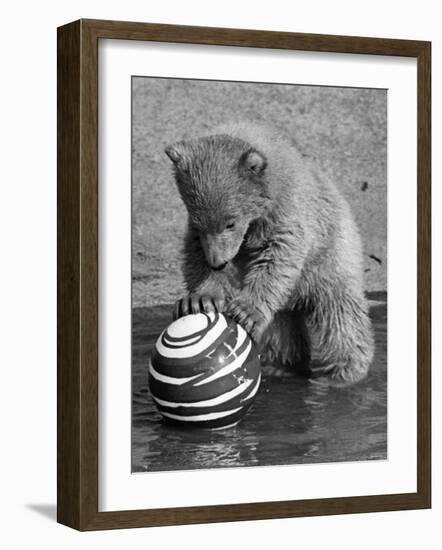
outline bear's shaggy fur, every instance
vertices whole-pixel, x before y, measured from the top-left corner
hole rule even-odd
[[[268,129],[249,124],[239,124],[224,128],[210,135],[169,146],[165,151],[173,163],[177,186],[188,211],[188,229],[185,241],[184,274],[189,295],[176,303],[175,317],[192,312],[217,310],[224,311],[238,321],[260,345],[263,360],[281,365],[308,366],[338,384],[358,381],[366,375],[374,350],[372,330],[363,285],[361,240],[348,205],[334,184],[306,160],[295,147]]]

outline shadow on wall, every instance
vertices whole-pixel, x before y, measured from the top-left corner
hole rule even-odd
[[[133,81],[132,157],[133,171],[133,305],[139,307],[174,301],[182,294],[181,251],[186,214],[173,182],[170,163],[163,151],[166,145],[177,140],[190,138],[196,134],[210,133],[210,129],[226,121],[247,120],[272,125],[288,136],[303,154],[317,162],[336,182],[350,203],[364,242],[365,254],[365,273],[367,290],[386,290],[387,275],[387,91],[381,90],[185,80],[135,77]]]

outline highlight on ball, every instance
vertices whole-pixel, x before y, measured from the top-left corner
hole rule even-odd
[[[261,376],[259,358],[256,346],[243,328],[234,321],[222,314],[213,312],[188,315],[175,321],[165,329],[158,339],[149,364],[149,386],[153,400],[162,416],[170,422],[188,426],[211,428],[230,426],[239,421],[246,413],[253,401],[259,388]]]

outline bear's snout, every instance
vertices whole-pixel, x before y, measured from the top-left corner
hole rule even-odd
[[[220,270],[225,267],[230,259],[229,254],[229,246],[222,234],[207,234],[201,237],[201,243],[207,262],[213,269]]]

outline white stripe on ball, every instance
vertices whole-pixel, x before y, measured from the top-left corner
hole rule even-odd
[[[200,407],[215,406],[224,403],[246,391],[249,387],[254,381],[253,379],[250,379],[231,390],[214,398],[206,400],[195,402],[172,402],[163,400],[158,398],[154,395],[152,396],[157,403],[162,406],[167,407],[173,408],[180,407]]]
[[[236,352],[242,345],[247,337],[247,334],[245,330],[239,325],[237,325],[237,334],[238,338],[236,343],[235,348],[232,349],[230,345],[228,345],[225,341],[224,345],[230,352],[228,356],[225,358],[229,358],[232,354],[236,354]]]
[[[167,376],[162,374],[155,370],[150,360],[149,363],[149,373],[157,380],[164,383],[168,384],[177,385],[181,385],[192,380],[196,379],[201,377],[205,373],[200,373],[190,377],[183,377],[179,378]]]
[[[205,329],[209,324],[207,316],[202,313],[192,315],[191,317],[183,317],[178,319],[171,323],[167,329],[168,334],[173,338],[182,338],[187,336],[191,337],[195,333]]]
[[[201,415],[182,416],[167,412],[161,411],[161,414],[172,419],[186,421],[194,422],[207,421],[229,416],[239,411],[241,407],[227,411],[209,413]]]
[[[168,333],[164,334],[164,338],[166,342],[167,343],[175,347],[185,347],[192,344],[196,342],[200,339],[200,336],[198,336],[181,341],[178,342],[170,341],[167,334]]]
[[[245,401],[246,401],[254,397],[257,392],[258,391],[261,379],[261,373],[259,373],[257,381],[255,386],[249,395],[242,400]]]

